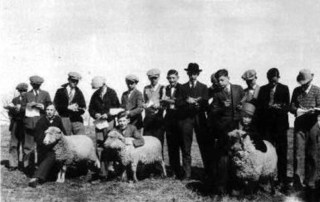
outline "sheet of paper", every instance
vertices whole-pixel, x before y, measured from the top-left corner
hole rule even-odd
[[[109,114],[110,113],[112,115],[116,115],[121,112],[125,110],[122,108],[110,108]]]
[[[154,103],[151,99],[147,104],[147,108],[151,107],[155,104]]]
[[[26,118],[27,117],[33,117],[40,116],[40,110],[36,108],[32,107],[28,107],[27,105],[25,113]]]
[[[107,120],[99,119],[97,120],[95,120],[94,123],[96,128],[100,130],[106,128],[110,127],[109,126],[109,124]]]

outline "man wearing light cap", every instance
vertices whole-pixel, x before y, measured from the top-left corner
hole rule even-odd
[[[62,120],[65,129],[67,134],[65,135],[78,134],[85,134],[85,128],[84,128],[82,115],[84,114],[86,107],[86,103],[82,92],[77,86],[81,77],[80,73],[74,72],[70,72],[68,75],[68,83],[62,85],[56,92],[54,99],[54,104]]]
[[[130,124],[133,125],[139,130],[141,129],[143,125],[142,121],[143,103],[143,98],[142,94],[138,89],[137,91],[136,86],[139,81],[138,77],[135,75],[130,74],[126,76],[125,80],[128,90],[123,93],[121,99],[121,107],[125,109],[127,115],[130,120]]]
[[[145,86],[143,91],[144,99],[145,116],[143,124],[144,126],[144,130],[143,135],[148,136],[153,136],[158,138],[162,144],[163,146],[164,140],[164,122],[163,113],[164,111],[160,104],[160,100],[164,97],[165,93],[165,89],[164,86],[158,83],[160,75],[160,70],[158,69],[150,69],[147,73],[148,78],[150,82],[150,85]]]
[[[22,101],[21,110],[25,115],[24,121],[25,133],[23,149],[24,157],[24,167],[27,168],[30,164],[29,160],[32,152],[35,148],[34,134],[34,130],[37,123],[40,118],[40,116],[45,114],[45,109],[48,105],[52,103],[50,96],[48,92],[40,89],[41,84],[45,81],[42,77],[36,75],[30,77],[30,83],[32,87],[32,90],[24,94]]]
[[[20,153],[19,151],[20,145],[24,144],[23,143],[24,133],[24,126],[23,121],[24,115],[22,111],[21,110],[22,99],[23,95],[27,92],[28,88],[28,84],[24,83],[21,83],[17,85],[16,89],[19,93],[19,96],[13,98],[12,102],[6,106],[3,107],[8,110],[9,115],[10,119],[10,123],[9,130],[11,133],[10,143],[9,148],[9,170],[16,170],[18,167],[19,157]]]
[[[255,104],[256,100],[257,100],[260,88],[261,87],[256,84],[257,78],[256,71],[252,69],[253,70],[249,70],[245,71],[243,75],[242,74],[242,78],[246,83],[248,87],[245,89],[244,90],[244,96],[241,102],[244,103],[249,102]]]
[[[114,121],[114,115],[110,114],[110,108],[119,108],[120,106],[119,100],[116,93],[113,89],[106,85],[105,77],[97,76],[92,79],[92,89],[96,89],[91,98],[89,106],[89,113],[92,118],[96,121],[108,122],[108,126],[98,127],[97,124],[95,129],[96,135],[96,144],[97,152],[99,157],[101,161],[101,152],[103,147],[103,143],[106,138],[109,131],[113,129],[115,124]],[[102,180],[105,180],[107,174],[104,162],[103,164],[102,162],[100,172],[100,176]]]
[[[288,146],[287,135],[287,131],[289,128],[289,124],[288,113],[290,98],[289,90],[288,86],[283,84],[279,82],[280,76],[279,70],[276,68],[270,68],[267,73],[268,84],[261,86],[258,97],[256,106],[257,106],[258,129],[263,138],[267,140],[272,143],[275,147],[277,152],[278,158],[278,163],[277,167],[278,173],[278,183],[282,190],[286,192],[287,184],[287,150]]]
[[[307,186],[307,190],[314,194],[316,190],[315,183],[319,176],[318,175],[319,168],[318,159],[319,158],[318,153],[320,129],[319,130],[320,122],[320,117],[318,108],[320,107],[320,88],[312,84],[314,74],[308,69],[302,69],[297,76],[297,82],[301,85],[294,89],[291,102],[291,108],[290,110],[296,117],[294,124],[294,184],[296,189],[301,189],[305,185]]]

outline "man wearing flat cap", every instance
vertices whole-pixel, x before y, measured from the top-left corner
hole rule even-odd
[[[97,76],[92,79],[92,88],[97,90],[93,94],[90,100],[89,108],[89,112],[90,116],[94,119],[96,123],[99,122],[108,123],[101,126],[101,127],[96,124],[95,133],[96,131],[96,147],[98,155],[101,161],[102,161],[101,157],[101,153],[103,146],[102,144],[107,137],[108,132],[114,128],[115,122],[114,120],[115,116],[109,112],[111,108],[120,108],[120,103],[117,94],[115,90],[106,85],[106,81],[104,77]],[[107,171],[105,167],[105,164],[101,162],[100,176],[102,180],[106,180],[105,179],[107,175]]]
[[[309,191],[313,193],[316,191],[316,187],[315,183],[318,178],[319,172],[318,153],[320,129],[320,117],[318,108],[320,107],[320,88],[312,84],[314,74],[308,69],[302,69],[297,76],[297,82],[301,85],[294,89],[291,102],[291,107],[290,112],[294,114],[296,117],[294,124],[294,187],[298,189],[305,185]]]
[[[32,151],[34,150],[36,145],[34,139],[34,130],[37,123],[41,116],[45,114],[45,109],[48,105],[52,103],[50,96],[48,92],[39,88],[45,80],[41,77],[36,75],[30,77],[30,83],[32,87],[32,90],[24,94],[22,101],[21,110],[25,115],[24,122],[25,132],[23,149],[24,155],[24,167],[26,168],[30,165],[29,162]]]
[[[13,98],[12,102],[6,106],[3,107],[8,110],[8,112],[10,119],[10,123],[9,130],[11,133],[10,143],[9,148],[9,170],[16,170],[18,167],[20,151],[19,153],[20,144],[21,145],[23,144],[24,132],[24,126],[23,121],[24,115],[22,111],[21,112],[21,107],[23,95],[27,92],[28,88],[28,84],[24,83],[21,83],[17,85],[16,89],[19,93],[18,97]]]
[[[128,90],[123,93],[121,99],[121,107],[125,109],[127,115],[130,121],[130,124],[133,125],[139,130],[141,129],[143,125],[142,121],[143,103],[143,98],[142,94],[138,89],[137,91],[136,86],[139,81],[138,77],[135,75],[130,74],[126,76],[125,80]]]
[[[150,85],[145,86],[143,91],[144,101],[145,117],[143,122],[144,128],[144,134],[142,135],[149,136],[153,136],[158,138],[162,144],[163,146],[164,138],[164,122],[163,113],[164,111],[160,103],[160,100],[164,97],[165,93],[165,87],[162,85],[158,83],[160,75],[160,70],[158,69],[150,69],[147,73],[148,78],[150,82]]]
[[[244,96],[241,102],[243,103],[247,103],[247,102],[255,104],[256,100],[257,100],[260,88],[260,86],[256,84],[257,78],[257,74],[255,70],[251,69],[244,72],[243,76],[242,74],[242,78],[246,83],[248,88],[244,89]]]
[[[83,120],[82,116],[86,109],[86,104],[85,99],[81,90],[77,86],[81,77],[80,73],[74,72],[70,72],[68,75],[68,83],[62,85],[56,92],[54,99],[54,104],[60,116],[67,134],[65,135],[78,134],[85,134],[85,128],[83,124]]]
[[[195,131],[198,144],[199,144],[200,152],[206,173],[210,176],[211,170],[210,166],[211,162],[210,157],[211,153],[210,148],[212,148],[211,140],[208,137],[207,122],[205,113],[207,109],[208,103],[208,89],[206,85],[201,83],[197,79],[201,71],[198,64],[194,63],[190,63],[187,69],[185,69],[189,77],[189,81],[181,86],[176,101],[176,106],[178,110],[179,122],[179,127],[181,131],[182,135],[182,155],[183,161],[184,179],[190,179],[191,175],[191,148],[193,136],[193,130]]]
[[[256,106],[257,106],[258,129],[263,138],[267,140],[272,143],[275,147],[278,155],[278,182],[281,188],[285,191],[287,184],[287,150],[288,146],[287,137],[287,131],[289,128],[288,112],[290,99],[289,90],[288,86],[283,84],[279,82],[280,76],[279,70],[276,68],[270,68],[267,73],[268,84],[261,86],[258,97]]]

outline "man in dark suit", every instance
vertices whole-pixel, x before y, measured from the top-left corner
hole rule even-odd
[[[177,70],[172,69],[167,72],[167,78],[169,85],[165,89],[165,95],[162,101],[162,104],[166,111],[165,118],[164,117],[165,125],[166,137],[168,148],[169,162],[174,174],[177,178],[181,178],[180,154],[180,150],[182,145],[182,139],[181,132],[178,127],[178,117],[176,105],[176,98],[180,88],[182,84],[178,83],[179,76]]]
[[[227,133],[232,130],[231,126],[240,121],[241,117],[241,110],[242,108],[241,101],[244,95],[244,92],[241,86],[232,84],[230,82],[228,72],[226,69],[219,69],[215,74],[215,76],[218,81],[219,87],[218,91],[214,94],[212,103],[210,107],[211,114],[214,118],[214,124],[217,130],[215,133],[216,134],[217,144],[216,151],[214,155],[214,162],[215,180],[218,190],[218,192],[225,193],[226,191],[228,180],[229,180],[228,165],[229,160],[228,155],[228,150],[227,146],[228,142],[228,138]]]
[[[11,133],[9,152],[10,157],[9,158],[9,170],[16,170],[18,167],[20,151],[20,145],[22,146],[23,145],[24,133],[24,125],[23,123],[24,113],[21,112],[22,96],[27,92],[28,88],[28,84],[24,83],[21,83],[17,85],[16,90],[18,90],[19,94],[19,96],[15,97],[9,105],[3,107],[6,109],[8,109],[8,113],[10,118],[10,123],[9,130]]]
[[[44,82],[44,79],[38,76],[30,76],[30,82],[33,89],[30,91],[24,94],[21,107],[21,111],[25,114],[24,123],[25,131],[23,153],[24,151],[24,166],[25,168],[29,166],[29,159],[31,154],[35,147],[34,136],[34,130],[38,120],[40,119],[40,115],[45,114],[45,109],[51,102],[50,96],[48,92],[40,89],[41,84]]]
[[[139,81],[138,77],[134,75],[129,75],[127,76],[126,77],[126,82],[128,89],[128,91],[127,91],[122,94],[121,101],[121,107],[125,109],[126,113],[130,120],[130,124],[135,126],[139,130],[141,129],[143,125],[142,121],[143,103],[143,98],[142,94],[138,89],[137,91],[136,86]]]
[[[64,127],[66,131],[66,135],[77,134],[85,134],[85,129],[83,123],[83,119],[81,115],[84,114],[86,107],[86,103],[82,91],[77,87],[78,83],[81,78],[80,74],[76,72],[70,72],[68,75],[68,83],[61,86],[57,91],[54,98],[54,103],[57,110],[62,120]]]
[[[257,107],[259,131],[263,138],[271,142],[276,148],[278,156],[278,179],[282,186],[286,184],[287,162],[287,131],[289,127],[288,112],[290,99],[289,90],[288,86],[279,83],[280,74],[278,68],[271,68],[267,73],[268,84],[261,87],[259,93],[257,101]]]
[[[190,63],[186,70],[189,77],[189,81],[182,85],[177,96],[176,104],[177,110],[178,108],[179,125],[182,135],[182,150],[183,166],[184,174],[183,179],[189,179],[191,176],[191,148],[193,136],[193,130],[195,131],[202,159],[206,173],[210,176],[210,149],[212,146],[210,139],[208,137],[206,118],[205,114],[207,109],[208,101],[208,90],[207,86],[196,80],[202,70],[199,68],[198,64],[194,63]]]
[[[54,126],[60,128],[64,135],[66,132],[64,129],[62,121],[60,117],[55,115],[56,114],[56,110],[53,104],[46,106],[46,115],[43,115],[39,120],[36,125],[35,130],[35,140],[37,143],[37,148],[39,156],[39,166],[32,177],[29,182],[29,186],[33,187],[37,186],[39,182],[45,182],[45,181],[50,173],[56,162],[55,153],[52,148],[53,148],[53,145],[48,146],[43,144],[43,141],[45,137],[45,132],[50,126]]]
[[[96,124],[96,144],[97,152],[99,157],[101,161],[101,151],[104,149],[102,144],[107,137],[108,132],[113,129],[115,124],[114,121],[115,115],[110,113],[110,108],[119,108],[120,106],[119,100],[115,91],[115,90],[106,85],[105,78],[98,76],[93,78],[91,84],[93,89],[97,89],[93,94],[90,101],[89,108],[89,113],[91,117],[97,121],[108,122],[107,124],[100,127]],[[107,172],[105,166],[105,164],[101,164],[100,176],[103,180],[107,177]]]

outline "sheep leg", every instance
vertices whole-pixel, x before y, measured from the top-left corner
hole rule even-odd
[[[58,178],[56,182],[60,183],[64,183],[65,181],[65,175],[67,168],[67,166],[65,165],[63,165],[58,175]]]
[[[121,176],[121,180],[124,181],[126,181],[127,177],[127,172],[125,168],[124,168],[120,171],[122,172]]]
[[[131,169],[133,176],[133,181],[135,182],[139,181],[137,179],[136,173],[137,169],[137,163],[132,163],[131,165]]]
[[[56,182],[59,183],[61,182],[62,169],[61,168],[58,174]]]
[[[162,175],[163,177],[167,177],[167,175],[164,161],[162,159],[160,162],[162,169]]]

